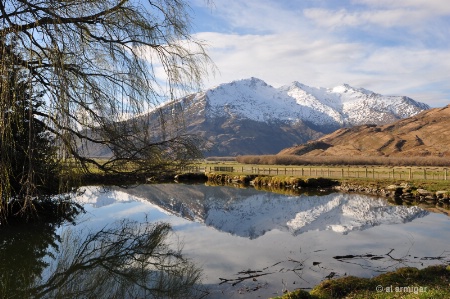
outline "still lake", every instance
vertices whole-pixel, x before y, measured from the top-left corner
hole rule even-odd
[[[75,199],[85,207],[86,212],[78,217],[76,225],[65,225],[57,229],[56,235],[61,235],[69,229],[72,235],[81,236],[86,229],[93,231],[102,229],[115,221],[126,219],[137,221],[168,222],[175,232],[169,235],[171,246],[182,246],[182,253],[203,269],[203,282],[208,292],[207,298],[267,298],[282,294],[284,290],[309,289],[327,278],[351,275],[365,277],[370,277],[405,266],[424,267],[430,265],[450,262],[450,220],[447,215],[428,212],[418,207],[392,206],[382,199],[362,195],[335,193],[319,196],[285,195],[252,189],[217,186],[172,184],[154,184],[124,189],[120,188],[84,187],[84,192]],[[51,254],[41,256],[48,268],[43,270],[42,276],[50,275],[52,261],[58,253],[58,244],[65,240],[55,240],[56,245],[46,248]]]

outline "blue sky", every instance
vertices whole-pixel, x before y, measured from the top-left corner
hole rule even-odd
[[[346,83],[356,87],[362,87],[386,95],[405,95],[434,107],[441,107],[450,103],[450,6],[448,0],[283,0],[214,0],[211,4],[206,0],[191,0],[194,36],[206,43],[208,53],[218,68],[216,74],[205,79],[205,88],[244,78],[257,77],[276,87],[296,81],[315,87],[332,87]]]

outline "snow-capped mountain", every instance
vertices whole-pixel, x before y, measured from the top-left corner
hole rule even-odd
[[[298,82],[294,82],[290,85],[274,88],[258,78],[251,78],[220,85],[204,92],[199,93],[195,96],[194,101],[207,101],[210,115],[219,116],[225,116],[237,118],[246,118],[251,120],[268,122],[276,120],[295,122],[300,120],[311,123],[324,128],[328,126],[334,127],[351,126],[369,123],[379,124],[398,119],[412,116],[431,107],[403,96],[384,96],[362,88],[354,88],[347,84],[331,88],[316,88],[307,86]]]
[[[258,78],[249,78],[220,85],[204,91],[192,94],[161,106],[146,114],[141,115],[133,119],[143,124],[151,132],[158,132],[162,124],[174,133],[181,132],[197,135],[205,141],[207,150],[204,151],[205,156],[223,156],[275,154],[283,149],[317,139],[340,128],[366,124],[385,124],[414,115],[430,107],[406,97],[398,96],[384,96],[362,88],[354,88],[346,84],[332,88],[313,88],[297,82],[278,88],[271,86]],[[111,151],[103,148],[92,156],[108,155]],[[164,135],[154,137],[156,141]],[[166,118],[162,122],[160,115]]]
[[[307,86],[298,82],[278,88],[273,87],[258,78],[250,78],[220,85],[202,92],[190,95],[172,104],[182,106],[184,113],[189,133],[199,134],[210,142],[210,150],[207,155],[273,154],[286,147],[318,138],[339,128],[365,124],[384,124],[393,122],[400,119],[412,116],[431,107],[425,104],[417,102],[405,96],[384,96],[362,88],[354,88],[346,84],[332,88],[316,88]]]

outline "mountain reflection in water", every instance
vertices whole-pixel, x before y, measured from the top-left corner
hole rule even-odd
[[[42,257],[41,249],[49,246],[54,256],[43,259],[48,266],[41,264],[31,273],[37,273],[44,267],[42,279],[33,289],[48,297],[86,290],[107,298],[119,297],[128,291],[125,297],[151,297],[146,288],[152,286],[165,286],[167,290],[181,291],[181,298],[268,298],[283,294],[283,290],[307,289],[328,278],[349,275],[368,277],[404,266],[426,267],[430,264],[450,263],[450,222],[448,216],[427,212],[417,207],[391,206],[384,200],[366,196],[338,194],[319,196],[290,196],[255,190],[197,185],[159,184],[144,185],[126,189],[116,188],[86,187],[85,192],[75,199],[84,206],[86,213],[77,218],[77,225],[61,227],[55,231],[62,239],[40,244],[35,254],[36,258]],[[121,259],[121,246],[132,243],[135,237],[129,235],[128,241],[115,242],[117,236],[122,236],[121,228],[124,223],[127,232],[137,232],[138,239],[151,235],[151,227],[166,222],[174,229],[164,242],[163,250],[158,253],[176,253],[166,260],[182,267],[172,267],[170,263],[164,268],[168,274],[150,264],[140,266],[128,258]],[[66,269],[83,269],[84,264],[100,266],[84,271],[71,271],[67,274]],[[194,281],[197,276],[188,275],[201,273],[202,285]],[[109,256],[105,257],[95,249],[103,247]],[[177,295],[156,293],[156,297],[176,297]],[[20,256],[10,249],[8,258],[16,258]],[[180,284],[170,286],[170,282],[181,283],[190,281],[185,288]],[[97,235],[104,236],[93,243],[88,241]],[[120,274],[114,280],[108,273]],[[158,275],[169,280],[154,280]],[[182,245],[182,253],[176,250],[178,244]],[[54,243],[58,248],[47,245]],[[116,285],[112,280],[122,282]]]
[[[139,197],[159,206],[169,212],[180,216],[186,219],[204,223],[221,231],[252,239],[257,238],[274,229],[288,231],[294,236],[309,231],[330,230],[345,234],[357,230],[363,230],[377,225],[405,223],[429,213],[418,207],[394,206],[390,205],[384,200],[361,195],[335,193],[322,196],[288,196],[249,189],[241,189],[226,187],[212,187],[201,185],[185,185],[164,184],[160,185],[144,185],[126,190],[126,193]]]
[[[291,196],[261,191],[250,188],[239,188],[214,186],[174,184],[141,185],[127,189],[113,188],[103,190],[97,187],[88,187],[83,195],[78,198],[91,216],[85,223],[90,226],[101,225],[115,219],[141,219],[145,214],[150,220],[170,222],[175,232],[175,242],[182,240],[184,254],[196,262],[204,270],[203,282],[209,293],[208,298],[268,298],[281,295],[283,290],[307,289],[329,278],[350,275],[368,277],[406,266],[421,267],[450,262],[450,221],[446,215],[427,212],[418,207],[392,206],[382,199],[362,195],[337,193],[321,196]]]

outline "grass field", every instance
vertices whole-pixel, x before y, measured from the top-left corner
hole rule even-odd
[[[231,172],[241,174],[279,175],[287,175],[305,177],[323,177],[340,179],[347,178],[387,179],[420,180],[441,180],[445,181],[450,180],[450,172],[448,167],[429,167],[407,166],[379,166],[375,165],[353,166],[332,165],[328,166],[318,165],[297,165],[293,166],[279,165],[272,165],[246,164],[228,161],[222,162],[213,161],[215,162],[204,162],[193,165],[193,169],[202,172]]]
[[[364,166],[347,166],[335,165],[331,166],[315,165],[297,165],[293,166],[277,165],[270,165],[244,164],[233,161],[202,161],[182,170],[186,172],[204,172],[221,173],[231,176],[253,175],[266,176],[289,177],[298,177],[304,179],[311,177],[320,177],[332,179],[343,183],[381,188],[394,184],[398,184],[406,182],[410,183],[416,189],[420,188],[428,190],[432,192],[443,190],[450,191],[450,169],[446,167],[427,167],[409,166],[395,167],[370,165]]]

